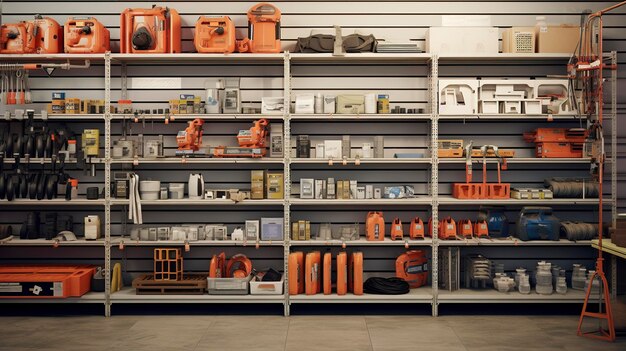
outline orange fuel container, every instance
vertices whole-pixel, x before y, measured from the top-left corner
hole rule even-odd
[[[289,295],[295,295],[304,293],[304,276],[305,272],[304,267],[304,256],[303,252],[293,252],[289,254],[288,262],[289,274]]]
[[[384,241],[385,233],[385,226],[383,214],[382,212],[369,212],[366,219],[366,240],[371,241]]]
[[[176,10],[165,7],[160,7],[156,6],[150,9],[127,9],[122,12],[120,19],[120,53],[181,53],[181,18]]]
[[[348,280],[348,287],[349,291],[356,295],[363,295],[363,256],[362,252],[353,252],[349,257]]]
[[[95,272],[95,267],[90,265],[29,265],[25,266],[0,266],[0,298],[58,298],[79,297],[90,291],[91,287],[91,279]]]
[[[321,290],[321,253],[318,251],[312,251],[314,252],[307,253],[305,257],[305,291],[306,295],[313,295],[319,293]]]
[[[343,295],[347,294],[349,281],[348,274],[348,257],[346,252],[341,252],[337,254],[336,261],[336,277],[337,295]]]
[[[64,49],[66,53],[103,53],[110,50],[110,31],[102,24],[92,17],[82,18],[73,17],[68,19],[64,26]]]
[[[23,21],[15,24],[3,24],[0,28],[0,54],[15,54],[36,53],[35,24],[32,22]]]
[[[201,16],[197,21],[195,26],[194,43],[197,52],[202,53],[233,53],[235,50],[236,41],[235,32],[235,26],[229,16],[219,17],[211,17]]]
[[[63,50],[63,36],[62,27],[54,19],[47,17],[36,16],[34,20],[34,24],[36,28],[36,49],[37,53],[51,54],[56,53],[61,53]]]

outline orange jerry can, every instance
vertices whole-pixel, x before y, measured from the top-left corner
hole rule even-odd
[[[250,8],[247,14],[248,20],[248,38],[238,42],[238,52],[265,53],[279,53],[281,50],[281,44],[280,40],[281,34],[281,24],[280,26],[281,12],[277,7],[269,3],[258,3]]]
[[[213,17],[201,16],[197,21],[195,26],[194,43],[196,49],[198,53],[233,53],[235,50],[236,41],[235,32],[235,26],[229,16],[219,17]]]
[[[400,241],[403,237],[403,229],[401,220],[397,217],[392,221],[390,235],[392,240],[400,239]]]
[[[176,10],[165,7],[154,6],[152,9],[127,9],[122,12],[120,19],[120,53],[181,53],[181,18]]]
[[[323,294],[327,295],[331,294],[332,290],[332,255],[330,252],[326,252],[323,257]]]
[[[0,28],[0,54],[16,54],[35,53],[36,49],[35,26],[33,22],[24,21],[14,24],[3,24]]]
[[[63,34],[61,26],[53,18],[38,16],[35,17],[34,22],[36,34],[36,49],[37,53],[48,54],[60,53],[63,52]]]
[[[457,224],[458,236],[464,238],[472,238],[473,234],[473,225],[470,219],[461,219]]]
[[[349,257],[348,280],[348,287],[349,291],[356,295],[363,295],[363,256],[362,252],[353,252]]]
[[[368,213],[366,220],[366,240],[371,241],[384,241],[385,233],[385,225],[383,213],[374,211]]]
[[[307,254],[305,258],[305,291],[306,295],[313,295],[319,293],[321,290],[321,253],[318,251],[314,251]]]
[[[396,277],[405,280],[411,288],[416,288],[425,285],[428,279],[428,261],[424,254],[424,252],[420,250],[411,250],[398,256],[396,260]]]
[[[410,230],[409,235],[410,235],[410,239],[424,239],[425,235],[424,224],[422,220],[418,217],[416,217],[412,219],[410,226]]]
[[[64,26],[64,51],[67,53],[79,53],[83,54],[90,53],[104,53],[110,50],[110,32],[104,25],[92,17],[82,18],[73,17],[68,19]]]
[[[336,267],[336,276],[337,276],[336,280],[337,291],[337,295],[344,295],[347,293],[349,280],[348,275],[348,260],[346,252],[341,252],[337,254],[336,261],[337,266]]]
[[[288,273],[289,287],[289,295],[295,295],[304,293],[304,256],[303,252],[294,252],[289,254],[288,263],[289,275]]]

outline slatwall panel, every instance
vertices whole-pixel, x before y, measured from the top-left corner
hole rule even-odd
[[[332,25],[342,25],[345,33],[360,32],[373,34],[379,39],[413,40],[423,47],[426,28],[441,25],[441,14],[491,15],[493,25],[503,30],[508,27],[534,25],[536,15],[547,15],[548,23],[579,23],[579,13],[586,9],[598,10],[614,2],[564,1],[482,1],[478,2],[430,1],[273,1],[282,11],[283,49],[292,50],[297,37],[310,35],[311,31],[333,33]],[[427,104],[427,70],[424,65],[340,64],[315,65],[299,63],[292,67],[294,94],[317,92],[331,93],[370,92],[389,93],[391,104],[409,108],[424,108]],[[182,93],[202,94],[206,80],[224,77],[241,77],[243,104],[257,107],[262,96],[282,96],[282,64],[186,64],[178,65],[128,64],[128,77],[182,77],[183,90],[152,89],[133,89],[131,80],[128,95],[138,108],[165,108],[167,101]],[[313,145],[323,139],[340,139],[345,133],[352,136],[353,153],[357,152],[360,145],[378,135],[385,136],[385,158],[396,152],[422,152],[428,157],[429,124],[425,122],[293,122],[292,135],[309,134]],[[62,23],[70,16],[95,16],[111,30],[114,52],[119,46],[119,13],[126,7],[150,7],[153,1],[3,1],[1,21],[7,23],[26,19],[37,13],[50,16]],[[293,173],[294,193],[298,192],[299,179],[303,177],[353,179],[382,186],[386,184],[414,184],[419,195],[427,195],[429,172],[428,165],[394,166],[345,166],[295,165]],[[519,156],[531,156],[533,147],[521,140],[521,133],[540,126],[576,126],[570,122],[446,122],[440,124],[440,138],[472,139],[478,145],[488,142],[515,149]],[[156,208],[145,207],[144,219],[149,224],[221,222],[228,225],[230,230],[247,219],[282,215],[282,208],[202,208],[198,207]],[[68,97],[103,98],[103,67],[97,64],[87,71],[57,71],[53,80],[37,72],[31,81],[34,99],[39,109],[49,101],[51,91],[66,91]],[[176,9],[183,15],[183,49],[191,52],[194,22],[201,15],[228,15],[236,22],[238,39],[246,34],[247,21],[245,13],[256,1],[172,1],[158,3]],[[212,186],[245,187],[251,165],[228,166],[168,165],[141,165],[136,168],[143,180],[150,177],[168,182],[183,182],[190,171],[201,171]],[[573,262],[592,264],[590,250],[585,248],[499,248],[463,248],[464,253],[478,251],[495,260],[504,260],[508,271],[520,264],[532,268],[537,260],[553,258],[566,267]],[[541,77],[565,73],[562,64],[548,63],[544,66],[517,63],[473,65],[442,63],[439,74],[443,77]],[[334,225],[360,223],[362,231],[367,211],[380,209],[360,205],[354,208],[293,206],[293,219],[311,220],[314,229],[331,218]],[[547,176],[560,175],[585,176],[585,165],[510,165],[502,179],[516,186],[538,186]],[[626,7],[605,16],[605,49],[618,51],[619,63],[626,63]],[[43,248],[24,249],[3,249],[2,256],[8,259],[82,257],[85,262],[101,259],[102,250],[76,248],[82,255],[59,255],[59,251]],[[366,272],[387,274],[393,271],[393,258],[404,249],[365,247]],[[247,122],[209,122],[204,127],[207,143],[234,145],[237,129],[249,127]],[[131,275],[151,270],[151,253],[149,248],[127,248],[123,252],[113,248],[114,260],[125,260]],[[243,252],[250,256],[257,267],[281,268],[282,248],[265,247],[259,250],[252,248],[224,248],[228,253]],[[132,132],[148,135],[165,135],[168,155],[175,149],[174,134],[185,126],[183,121],[166,125],[148,123],[145,128],[140,124],[133,125]],[[222,249],[193,247],[185,256],[185,266],[194,271],[205,271],[209,257]],[[441,195],[449,194],[451,183],[464,180],[462,164],[440,165]],[[428,217],[428,206],[384,208],[387,221],[397,216],[407,223],[414,216]],[[559,218],[594,221],[596,208],[562,206],[557,208]],[[620,152],[620,209],[626,209],[626,153]],[[475,217],[477,208],[443,206],[440,211],[455,218]],[[0,212],[1,223],[20,223],[24,216],[21,207]],[[122,209],[114,208],[112,234],[127,235]],[[619,113],[623,117],[626,107],[626,75],[622,69],[619,73]],[[112,101],[120,98],[120,65],[112,68]],[[81,177],[81,193],[88,183],[102,181],[102,171],[94,179]],[[626,128],[622,122],[619,142],[621,151],[626,143]],[[515,221],[519,208],[509,208],[506,213],[511,224]],[[82,123],[67,123],[78,133],[85,127]],[[120,137],[121,130],[118,122],[113,125],[113,136]],[[281,166],[263,165],[264,170]],[[76,213],[79,218],[86,212],[82,209]]]

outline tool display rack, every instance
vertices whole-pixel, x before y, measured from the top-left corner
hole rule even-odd
[[[532,65],[540,65],[547,62],[562,64],[564,69],[569,54],[507,54],[485,55],[387,54],[361,53],[336,57],[329,54],[295,54],[286,52],[279,54],[184,54],[146,55],[142,54],[44,55],[2,55],[0,62],[60,62],[68,60],[87,60],[104,65],[104,99],[107,112],[101,115],[48,115],[49,120],[79,120],[91,123],[104,124],[104,157],[92,161],[104,165],[104,181],[105,197],[101,200],[66,200],[32,201],[26,200],[0,201],[0,206],[30,207],[65,206],[102,206],[104,214],[104,240],[54,243],[54,246],[87,246],[103,248],[106,285],[104,293],[89,293],[80,298],[57,299],[53,301],[38,299],[0,299],[0,303],[100,303],[105,306],[105,316],[110,316],[112,303],[274,303],[284,305],[284,315],[290,315],[290,305],[298,303],[386,303],[431,304],[433,316],[437,316],[440,303],[582,303],[584,292],[570,290],[566,295],[503,294],[493,290],[476,291],[463,289],[452,292],[439,289],[439,249],[452,246],[463,247],[548,247],[577,246],[590,249],[591,242],[551,241],[533,241],[476,239],[453,241],[438,240],[435,225],[432,239],[371,242],[365,241],[363,237],[357,241],[312,241],[306,242],[290,240],[292,206],[325,205],[341,206],[365,205],[373,208],[401,206],[424,206],[429,209],[434,223],[438,222],[440,206],[458,206],[475,207],[484,204],[522,206],[537,205],[597,206],[598,199],[509,200],[461,200],[439,195],[439,164],[457,163],[463,164],[465,159],[439,159],[437,155],[440,121],[451,120],[466,123],[481,120],[504,122],[517,119],[546,121],[547,115],[522,115],[518,116],[484,115],[438,116],[438,81],[440,65],[452,62],[467,64],[493,64],[517,62]],[[285,236],[282,242],[259,242],[261,248],[268,246],[282,246],[285,278],[285,294],[232,296],[216,295],[135,295],[131,288],[110,294],[111,248],[136,245],[153,247],[184,246],[182,242],[135,242],[111,236],[111,211],[113,207],[126,205],[128,201],[112,198],[111,189],[111,164],[129,162],[133,160],[112,160],[111,155],[111,123],[128,117],[110,113],[111,99],[111,65],[121,65],[121,80],[122,98],[126,97],[127,79],[125,71],[126,63],[162,64],[199,63],[241,63],[282,62],[284,102],[288,107],[294,99],[291,67],[293,63],[321,64],[338,63],[346,64],[375,63],[428,65],[428,102],[425,114],[355,115],[296,115],[285,109],[283,116],[269,116],[270,121],[282,121],[284,131],[284,157],[280,159],[187,159],[188,163],[225,164],[250,163],[259,164],[278,163],[283,165],[285,200],[246,200],[244,204],[254,206],[283,206]],[[430,124],[429,147],[430,156],[422,159],[361,159],[363,164],[424,164],[430,167],[427,196],[401,200],[374,199],[364,200],[310,200],[291,197],[291,165],[297,163],[324,164],[326,159],[291,159],[291,121],[358,121],[422,121]],[[373,247],[386,246],[431,248],[431,277],[430,286],[414,289],[409,294],[396,296],[376,295],[306,295],[288,296],[287,257],[293,249],[306,246],[315,247]],[[615,220],[617,211],[617,171],[616,167],[617,131],[617,72],[613,70],[607,80],[611,96],[605,119],[611,123],[607,162],[610,169],[610,198],[604,200]],[[198,117],[207,120],[251,121],[262,116],[238,114],[204,115],[175,116],[181,121]],[[589,159],[559,159],[513,158],[508,163],[538,164],[565,163],[589,163]],[[185,200],[167,200],[167,205],[195,206],[230,205],[230,200],[206,202]],[[9,246],[50,246],[50,240],[12,240],[0,243]],[[208,242],[189,242],[189,246],[242,246],[241,242],[227,241]],[[144,160],[151,163],[176,163],[181,161],[170,159]],[[142,205],[157,206],[164,203],[157,201],[142,201]],[[614,65],[617,61],[615,51],[607,54]],[[573,120],[575,116],[555,116],[552,118]],[[162,115],[147,118],[163,119]],[[617,283],[613,273],[612,285]]]

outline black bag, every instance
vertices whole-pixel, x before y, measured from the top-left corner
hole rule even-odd
[[[307,37],[298,38],[294,52],[299,53],[332,53],[334,50],[334,46],[335,36],[326,34],[317,34]],[[351,34],[343,37],[343,48],[345,52],[374,52],[376,45],[376,38],[372,35]]]

